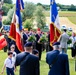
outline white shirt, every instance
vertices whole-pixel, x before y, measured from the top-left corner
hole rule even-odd
[[[5,67],[12,68],[13,68],[15,64],[14,60],[12,59],[11,61],[10,58],[6,58],[4,64],[5,65],[7,66]]]
[[[71,47],[73,47],[73,46],[76,41],[76,35],[75,37],[71,36],[70,38],[72,41]]]

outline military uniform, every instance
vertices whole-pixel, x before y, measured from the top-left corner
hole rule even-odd
[[[33,55],[33,54],[28,53],[30,52],[24,52],[19,54],[18,54],[16,58],[16,65],[15,63],[16,66],[20,65],[20,74],[18,75],[40,75],[39,68],[39,61],[38,57]],[[30,46],[29,43],[26,43],[26,45],[24,45],[29,47]]]
[[[48,74],[49,75],[70,75],[69,70],[69,66],[68,55],[64,53],[60,53],[60,51],[58,50],[54,50],[49,52],[48,52],[46,56],[46,61],[49,66],[50,66],[50,70]]]

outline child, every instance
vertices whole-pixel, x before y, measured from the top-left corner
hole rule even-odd
[[[4,72],[5,67],[6,69],[6,71],[7,75],[14,75],[14,65],[15,63],[13,59],[12,60],[13,53],[12,52],[8,52],[8,56],[5,60],[3,68],[1,74],[5,73]]]

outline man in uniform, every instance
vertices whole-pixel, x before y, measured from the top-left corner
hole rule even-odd
[[[59,44],[60,46],[60,43],[58,42],[56,42],[52,45],[54,45],[54,50],[47,53],[46,60],[46,61],[49,66],[50,70],[48,75],[70,75],[69,72],[69,66],[68,55],[64,53],[60,53],[59,49],[60,50]]]
[[[32,44],[32,43],[29,42],[25,44],[24,47],[25,52],[23,52],[17,55],[16,60],[16,65],[15,63],[16,66],[20,65],[20,74],[18,75],[40,75],[39,70],[39,61],[38,57],[30,53],[32,53],[32,47],[33,49]]]

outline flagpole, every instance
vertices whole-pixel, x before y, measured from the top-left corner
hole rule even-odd
[[[22,28],[21,35],[21,39],[23,51],[24,51],[24,47],[23,36],[23,30]]]

